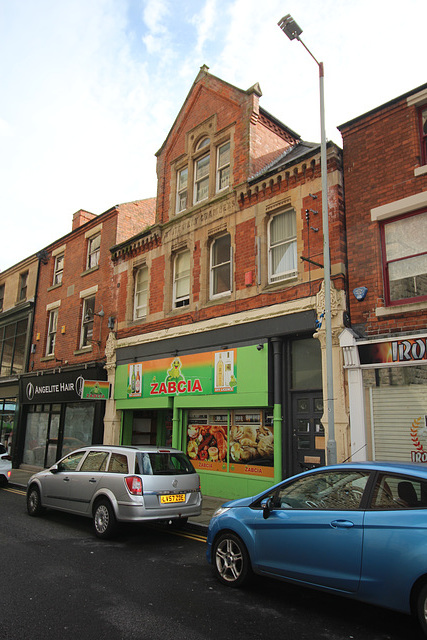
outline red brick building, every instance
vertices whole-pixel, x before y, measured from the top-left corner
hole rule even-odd
[[[110,247],[154,222],[155,198],[115,206],[98,216],[89,212],[81,210],[74,214],[71,232],[53,243],[37,254],[39,258],[39,268],[28,373],[20,377],[20,400],[21,410],[17,440],[14,447],[14,463],[39,467],[49,466],[62,455],[79,446],[103,441],[105,401],[97,398],[82,401],[82,394],[89,381],[98,381],[98,387],[106,386],[107,374],[105,370],[105,348],[108,332],[114,328],[118,313],[119,293],[115,287],[110,252]]]
[[[19,377],[27,368],[35,301],[38,267],[38,257],[34,254],[0,273],[0,443],[6,447],[8,453],[11,453],[18,415]]]
[[[107,345],[109,379],[114,388],[114,400],[108,404],[105,438],[112,442],[173,444],[188,451],[202,478],[202,488],[207,494],[229,497],[249,494],[301,469],[324,463],[327,420],[323,410],[324,344],[323,261],[320,144],[305,143],[300,136],[259,106],[261,91],[257,84],[245,91],[220,80],[202,67],[157,157],[158,192],[155,224],[124,242],[118,242],[111,250],[114,272],[114,290],[118,292],[117,330]],[[330,217],[333,325],[336,402],[336,435],[339,460],[346,458],[349,446],[349,424],[345,407],[341,355],[337,339],[344,327],[346,267],[345,234],[340,148],[328,144],[328,196]]]
[[[378,459],[427,460],[426,416],[427,410],[427,226],[427,85],[423,85],[339,127],[343,138],[344,173],[348,264],[349,306],[352,331],[345,331],[342,337],[349,388],[353,457]]]

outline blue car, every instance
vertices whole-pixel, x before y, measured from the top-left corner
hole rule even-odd
[[[311,470],[283,481],[258,496],[230,501],[217,510],[210,522],[207,540],[207,558],[220,582],[231,587],[241,587],[256,573],[347,596],[372,604],[417,615],[423,631],[427,635],[427,464],[365,462],[334,465]]]

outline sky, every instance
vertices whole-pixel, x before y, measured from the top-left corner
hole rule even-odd
[[[120,203],[156,196],[156,152],[160,149],[202,65],[208,65],[210,73],[244,90],[258,82],[263,93],[259,105],[300,135],[305,141],[320,142],[318,67],[299,42],[288,40],[276,23],[289,12],[303,30],[301,39],[325,69],[326,136],[341,146],[341,136],[336,127],[427,82],[424,69],[427,4],[425,0],[269,0],[67,0],[0,0],[0,203],[1,239],[0,270],[5,270],[70,232],[73,213],[81,208],[99,214]]]

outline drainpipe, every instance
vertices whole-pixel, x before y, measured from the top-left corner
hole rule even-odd
[[[172,428],[172,448],[180,449],[179,443],[180,439],[179,418],[179,410],[174,401],[173,409]]]
[[[273,377],[274,381],[273,400],[274,405],[273,410],[274,442],[274,481],[276,483],[282,480],[282,432],[283,418],[282,395],[282,340],[275,336],[271,341],[273,348]]]

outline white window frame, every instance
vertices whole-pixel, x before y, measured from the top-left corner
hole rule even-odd
[[[188,165],[177,172],[177,183],[176,206],[176,213],[180,213],[186,210],[188,205]],[[181,182],[181,176],[186,172],[186,177],[184,185]],[[181,202],[185,199],[185,203],[181,207]]]
[[[233,251],[231,243],[231,235],[228,233],[217,237],[212,242],[210,248],[210,299],[215,299],[230,295],[232,290],[233,266]],[[227,236],[230,240],[229,255],[228,260],[222,261],[224,262],[214,264],[214,252],[216,243]],[[217,293],[215,290],[215,278],[216,272],[225,267],[227,265],[229,265],[229,289]]]
[[[422,250],[425,246],[423,232],[427,222],[427,209],[395,218],[384,220],[381,225],[381,229],[383,269],[383,277],[385,288],[385,301],[387,306],[394,306],[425,301],[427,297],[425,293],[417,293],[417,277],[424,281],[427,273],[417,270],[417,262],[426,263],[427,252]],[[392,281],[407,280],[412,279],[414,284],[414,295],[403,297],[393,296]],[[415,225],[419,223],[420,228],[409,231],[411,223]],[[392,278],[393,270],[396,276],[400,272],[401,278]],[[406,241],[404,227],[407,229],[408,238]],[[389,231],[397,227],[397,232]],[[420,239],[419,247],[415,246]]]
[[[22,272],[19,277],[19,281],[18,302],[20,302],[26,300],[27,298],[28,279],[29,273],[27,270],[26,272]]]
[[[101,235],[102,234],[98,233],[88,238],[87,243],[87,270],[97,268],[99,264],[100,253]],[[95,241],[99,242],[98,246],[94,246]]]
[[[83,298],[82,313],[81,323],[80,342],[80,349],[91,348],[93,339],[94,318],[95,308],[95,297],[96,296],[93,295]]]
[[[58,318],[58,307],[49,310],[47,335],[46,350],[45,354],[47,357],[55,355],[55,347],[57,330]]]
[[[196,153],[206,149],[206,153],[204,153],[193,160],[193,204],[196,204],[209,198],[210,186],[210,138],[205,136],[200,140],[195,149]],[[198,166],[201,162],[207,160],[207,172],[200,176],[198,174]],[[203,182],[207,182],[207,186],[206,195],[203,197],[198,197],[198,194],[200,186]]]
[[[148,266],[144,264],[139,267],[135,272],[134,281],[134,304],[133,319],[138,320],[142,319],[146,317],[148,312],[148,291],[149,285],[148,270]],[[144,287],[140,287],[139,274],[143,273],[143,271],[146,275],[146,277],[143,281]],[[139,296],[143,294],[145,294],[145,304],[138,304],[139,300]]]
[[[207,153],[199,158],[194,160],[194,204],[201,202],[209,198],[210,168],[210,153]],[[200,177],[198,177],[198,164],[203,161],[207,161],[207,173],[205,173]],[[199,188],[201,191],[201,184],[207,182],[207,186],[206,193],[203,197],[199,197]],[[205,187],[202,188],[205,189]]]
[[[174,308],[180,308],[189,305],[190,299],[191,273],[190,265],[191,261],[191,255],[189,250],[185,250],[176,254],[174,259],[173,278],[173,304]],[[186,254],[188,254],[189,264],[188,270],[180,273],[177,268],[178,262]],[[188,281],[188,293],[178,296],[177,292],[180,284],[187,279]]]
[[[297,241],[296,218],[296,213],[294,209],[287,209],[287,210],[279,212],[270,218],[268,225],[268,280],[270,284],[272,284],[297,277]],[[291,236],[285,237],[282,240],[278,241],[273,244],[271,237],[271,227],[274,221],[280,216],[285,216],[287,215],[293,215],[295,222],[295,234]],[[294,252],[294,268],[283,271],[275,271],[273,259],[276,251],[279,247],[283,247],[283,256],[285,255],[286,251],[293,248]]]
[[[53,279],[53,286],[62,284],[63,271],[64,265],[64,253],[62,253],[55,256],[55,261]]]
[[[217,147],[217,158],[216,181],[216,191],[219,192],[228,188],[230,184],[230,159],[231,149],[230,140]],[[221,150],[228,145],[228,162],[223,162],[223,164],[220,164],[220,160]],[[221,182],[223,174],[228,169],[227,185],[221,186]]]

